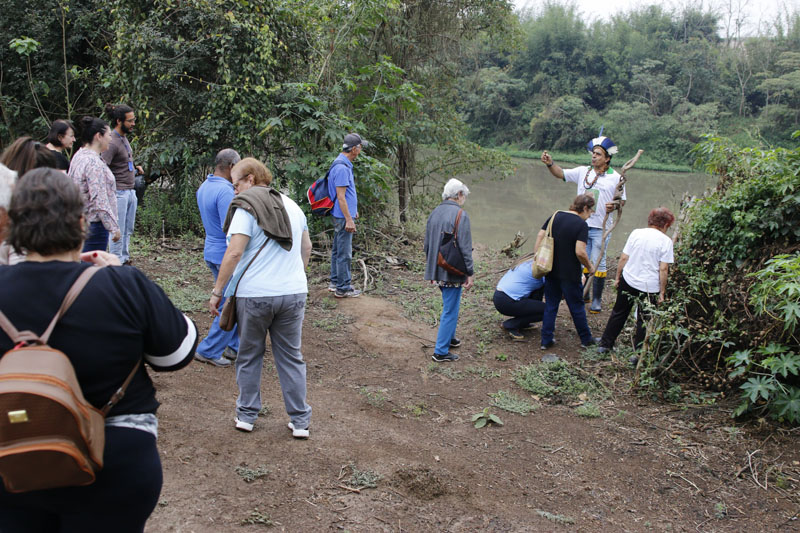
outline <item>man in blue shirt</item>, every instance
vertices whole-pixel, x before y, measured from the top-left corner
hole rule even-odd
[[[333,162],[328,177],[329,196],[334,200],[334,206],[331,212],[335,231],[332,248],[331,261],[331,272],[329,288],[337,298],[356,297],[361,296],[361,291],[353,288],[351,281],[352,238],[356,230],[354,219],[358,218],[358,206],[356,190],[353,173],[353,162],[361,152],[362,147],[368,147],[368,143],[355,133],[345,135],[342,151]]]
[[[234,197],[234,189],[231,179],[231,168],[242,159],[234,149],[223,149],[216,155],[214,173],[209,175],[197,191],[197,201],[206,235],[204,250],[204,258],[216,281],[224,254],[227,248],[226,236],[222,229],[230,203]],[[194,357],[200,361],[221,367],[227,367],[231,364],[227,357],[235,360],[239,347],[238,331],[235,326],[231,331],[224,331],[219,326],[219,316],[215,316],[206,338],[199,344]],[[224,303],[224,297],[220,304]]]

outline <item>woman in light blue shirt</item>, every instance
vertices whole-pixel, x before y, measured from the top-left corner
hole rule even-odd
[[[542,320],[545,305],[542,300],[545,282],[545,278],[539,279],[534,278],[532,274],[532,264],[533,258],[516,265],[506,272],[499,282],[493,297],[495,308],[502,314],[511,317],[501,324],[513,341],[523,341],[524,337],[519,330],[532,328],[532,324]]]

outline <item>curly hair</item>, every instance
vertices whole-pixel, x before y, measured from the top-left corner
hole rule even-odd
[[[581,195],[578,195],[573,201],[569,209],[578,213],[583,213],[586,208],[592,209],[595,205],[595,201],[593,196],[589,194],[585,194]]]
[[[47,256],[80,249],[84,238],[83,226],[81,222],[84,206],[78,186],[64,173],[53,169],[39,168],[28,172],[19,180],[14,190],[8,212],[11,223],[8,241],[17,253],[35,252],[43,256]]]
[[[662,207],[653,209],[649,214],[648,219],[648,225],[666,230],[670,227],[675,220],[675,217],[669,209]]]
[[[235,164],[232,169],[232,172],[241,172],[241,176],[253,175],[255,185],[269,186],[273,180],[273,176],[270,170],[263,163],[256,159],[251,157],[247,157]]]

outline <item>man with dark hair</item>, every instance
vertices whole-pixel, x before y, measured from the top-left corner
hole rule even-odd
[[[197,201],[206,234],[204,250],[204,258],[216,282],[227,245],[226,236],[223,227],[230,204],[234,196],[234,188],[231,181],[231,168],[242,159],[235,150],[229,148],[221,150],[216,156],[214,173],[209,174],[197,192]],[[224,331],[219,326],[219,316],[215,316],[207,336],[198,346],[194,357],[200,361],[221,367],[227,367],[231,365],[227,357],[235,360],[239,347],[238,329],[234,327],[231,331]],[[221,304],[225,302],[223,297]]]
[[[361,291],[353,288],[351,279],[352,239],[356,229],[354,219],[358,217],[358,204],[353,172],[353,162],[361,152],[362,147],[368,147],[368,142],[364,140],[357,133],[350,133],[345,136],[341,152],[331,165],[328,179],[329,195],[334,201],[334,206],[331,212],[335,232],[333,241],[331,259],[331,272],[329,288],[337,298],[356,297],[361,296]]]
[[[116,105],[107,104],[105,108],[112,128],[112,140],[108,149],[100,155],[114,174],[116,181],[116,193],[118,212],[118,222],[122,237],[116,242],[109,242],[109,250],[119,258],[122,264],[130,263],[129,245],[135,222],[135,216],[138,202],[134,188],[136,172],[144,173],[142,167],[134,164],[131,146],[127,137],[133,130],[136,121],[134,111],[131,107],[124,104]]]

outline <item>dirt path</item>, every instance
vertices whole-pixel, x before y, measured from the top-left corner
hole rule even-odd
[[[419,273],[399,271],[374,292],[384,296],[335,301],[319,281],[311,291],[304,328],[304,354],[308,364],[309,403],[314,407],[309,441],[292,440],[274,368],[269,363],[263,376],[262,395],[267,410],[250,435],[233,429],[236,389],[234,371],[194,363],[181,372],[154,375],[160,401],[160,445],[165,477],[161,500],[148,525],[149,532],[207,532],[259,530],[268,524],[280,531],[498,531],[799,531],[798,492],[800,473],[797,433],[776,431],[773,426],[739,428],[716,407],[654,403],[626,392],[631,373],[623,365],[582,360],[568,316],[558,318],[556,355],[601,378],[612,394],[598,403],[599,418],[578,416],[574,402],[532,396],[513,382],[513,371],[541,360],[538,331],[527,333],[528,343],[512,343],[503,337],[484,297],[496,280],[486,280],[475,295],[465,298],[458,334],[465,340],[457,364],[436,365],[430,358],[435,329],[431,321],[438,291],[422,285]],[[196,287],[204,294],[210,285],[200,263],[190,268],[173,252],[155,249],[136,265],[161,282],[179,269],[185,278],[176,283]],[[539,407],[525,416],[493,408],[505,425],[474,429],[470,418],[492,404],[491,394],[505,390]],[[202,331],[209,326],[205,312],[193,314]]]

